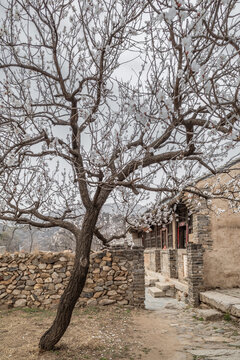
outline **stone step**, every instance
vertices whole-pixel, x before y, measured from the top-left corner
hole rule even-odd
[[[170,284],[165,282],[159,282],[159,281],[155,283],[155,287],[156,287],[163,291],[166,291],[170,289],[174,289],[174,284]]]
[[[149,294],[155,298],[165,297],[165,292],[161,290],[156,287],[151,287],[151,289],[150,287],[148,291],[149,293]]]
[[[150,286],[155,286],[155,284],[158,280],[158,278],[146,277],[145,280],[145,286],[149,286],[152,287]]]
[[[240,317],[240,298],[239,298],[221,293],[217,291],[207,291],[205,292],[201,292],[200,294],[200,298],[201,302],[202,302],[225,313],[228,313],[234,316],[239,317]]]
[[[165,296],[168,297],[175,297],[176,293],[175,295],[175,291],[174,287],[171,288],[165,291]]]

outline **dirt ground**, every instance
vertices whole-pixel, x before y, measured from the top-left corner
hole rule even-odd
[[[54,318],[54,311],[33,310],[27,309],[18,310],[14,309],[7,311],[0,311],[0,359],[27,360],[65,360],[69,359],[76,360],[115,360],[119,359],[126,360],[155,360],[159,359],[163,360],[174,359],[174,353],[181,348],[180,344],[173,342],[175,331],[160,315],[157,317],[155,312],[139,309],[132,309],[116,307],[90,307],[92,308],[79,309],[75,309],[71,323],[66,333],[54,351],[39,353],[38,346],[38,342],[41,335],[49,326]]]
[[[141,359],[148,360],[185,360],[192,359],[192,356],[182,355],[183,345],[179,342],[177,333],[175,327],[170,326],[169,320],[164,317],[164,313],[157,311],[144,311],[133,316],[133,321],[136,333],[135,337],[135,341],[137,341],[136,355]],[[142,351],[145,351],[144,355],[142,355]],[[143,349],[141,345],[145,347]]]

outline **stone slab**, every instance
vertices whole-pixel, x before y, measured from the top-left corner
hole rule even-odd
[[[175,289],[173,288],[168,289],[170,290],[166,290],[165,295],[167,297],[175,297]]]
[[[216,291],[208,291],[204,292],[200,292],[200,300],[205,303],[223,312],[231,313],[231,309],[233,305],[239,304],[240,306],[240,298],[238,298],[221,293],[219,293]]]
[[[238,360],[239,358],[240,360],[240,350],[224,349],[201,349],[197,350],[190,350],[189,352],[193,355],[197,356],[212,357],[217,357],[221,356],[220,360],[221,358],[222,360],[222,356],[226,356],[230,357],[228,358],[229,360],[232,359],[232,356],[239,356]]]
[[[145,286],[155,286],[155,284],[158,280],[158,278],[145,278]]]
[[[233,305],[232,305],[231,309],[231,313],[233,316],[240,317],[240,304],[235,304]]]
[[[206,321],[212,321],[221,320],[223,317],[223,313],[220,312],[214,309],[200,309],[196,311],[198,319],[199,318],[201,318]]]
[[[156,287],[161,290],[164,291],[168,290],[169,288],[170,290],[170,284],[168,284],[160,282],[156,282],[155,284],[155,288]]]
[[[178,290],[182,292],[188,293],[188,285],[177,280],[173,279],[171,279],[172,284],[174,284],[176,290]]]
[[[210,359],[213,360],[239,360],[240,358],[240,353],[235,353],[237,354],[233,354],[230,356],[226,355],[228,356],[221,356],[220,358],[218,357],[214,357]]]
[[[205,336],[204,338],[204,342],[207,343],[207,342],[214,343],[222,343],[220,344],[226,343],[230,343],[231,341],[232,340],[228,338],[223,336],[218,336],[220,335],[216,336],[213,335],[209,336]]]
[[[149,294],[155,298],[164,297],[165,297],[165,292],[161,290],[156,287],[152,287],[150,288],[149,289]]]

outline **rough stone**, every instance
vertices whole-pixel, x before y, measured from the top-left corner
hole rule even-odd
[[[25,307],[27,302],[26,299],[19,299],[14,303],[14,307]]]
[[[105,289],[103,287],[97,286],[95,288],[94,286],[94,291],[99,292],[103,291]]]
[[[200,300],[205,303],[223,312],[230,313],[233,305],[240,305],[240,299],[239,299],[235,297],[223,294],[216,291],[206,291],[208,292],[204,292],[200,293]]]
[[[107,292],[108,297],[109,296],[113,296],[118,294],[117,293],[115,290],[111,290]]]
[[[1,299],[5,298],[8,294],[9,293],[5,292],[1,294],[0,295],[0,299]]]
[[[209,357],[217,357],[221,356],[221,360],[222,358],[222,356],[227,356],[238,355],[240,360],[240,350],[224,349],[202,349],[198,350],[194,350],[190,351],[191,354],[196,356]],[[229,360],[233,359],[231,358],[229,358]]]
[[[21,271],[25,271],[27,268],[27,266],[25,264],[21,263],[19,264],[19,268]]]
[[[98,291],[100,292],[96,292],[94,295],[94,298],[98,298],[104,293],[102,291]]]
[[[116,303],[116,300],[104,299],[103,299],[99,301],[99,305],[103,305],[103,306],[112,304]]]
[[[23,258],[17,252],[14,256],[14,261],[8,256],[2,255],[0,275],[0,306],[6,304],[10,301],[9,306],[18,305],[18,301],[25,306],[36,306],[44,308],[51,308],[57,305],[71,274],[73,263],[73,255],[66,253],[47,253],[30,254],[25,253]],[[108,251],[104,251],[91,255],[91,263],[85,287],[78,302],[80,306],[101,304],[105,305],[117,303],[121,305],[128,305],[129,299],[131,299],[131,304],[143,305],[144,297],[144,287],[143,250],[137,252],[129,249],[120,249]],[[138,273],[140,268],[143,272]]]
[[[87,301],[87,305],[92,306],[96,306],[97,304],[97,300],[95,299],[90,299]]]
[[[36,283],[36,281],[31,280],[27,280],[26,283],[27,286],[34,286]]]
[[[36,279],[36,283],[39,284],[43,284],[43,279],[40,277]]]
[[[128,303],[128,300],[121,300],[116,302],[118,303],[118,304],[122,306],[125,305],[129,304]]]
[[[231,313],[232,315],[240,318],[240,304],[235,304],[233,305],[232,305],[231,309]]]
[[[149,292],[154,298],[165,297],[165,292],[155,287],[150,287],[149,290]]]
[[[93,274],[99,274],[100,273],[100,269],[98,268],[97,268],[93,270]]]
[[[103,266],[103,271],[110,271],[112,269],[108,266]]]
[[[47,265],[47,264],[42,263],[38,265],[39,269],[41,270],[46,269]]]
[[[220,312],[216,310],[212,309],[199,309],[198,311],[197,309],[197,314],[198,318],[201,318],[206,321],[212,321],[221,320],[223,318],[223,314]]]

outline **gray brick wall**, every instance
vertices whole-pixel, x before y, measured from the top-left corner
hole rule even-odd
[[[203,248],[202,244],[188,244],[187,250],[188,260],[188,285],[189,289],[188,292],[188,296],[189,304],[193,306],[198,306],[199,304],[199,294],[203,287]]]

